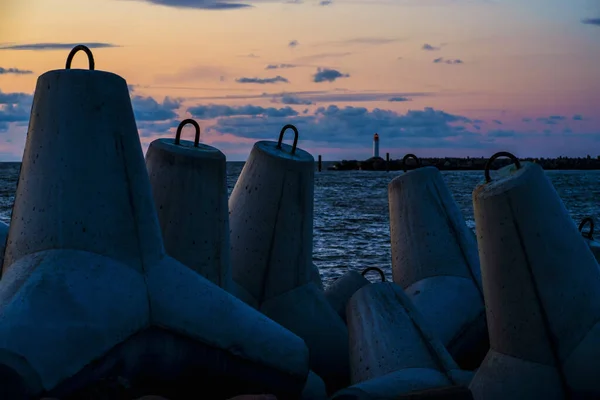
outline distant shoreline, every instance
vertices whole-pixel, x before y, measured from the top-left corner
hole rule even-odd
[[[404,169],[409,170],[416,168],[416,162],[412,159],[408,159],[405,166],[401,160],[389,160],[389,163],[381,157],[373,157],[365,161],[349,160],[344,160],[337,162],[322,162],[322,170],[339,171],[354,171],[358,170],[369,171],[400,171]],[[553,158],[519,158],[520,161],[538,163],[545,170],[600,170],[600,156],[593,158],[590,156],[583,158],[569,158],[565,157]],[[419,158],[421,166],[434,166],[443,171],[483,171],[489,158],[484,157],[476,158],[454,158],[450,157],[438,158],[433,158]],[[511,159],[501,158],[494,161],[494,168],[501,167],[512,163]]]

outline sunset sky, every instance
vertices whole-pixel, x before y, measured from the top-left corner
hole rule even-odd
[[[0,161],[21,161],[36,78],[48,70],[64,68],[66,57],[75,44],[87,44],[94,53],[96,69],[113,72],[128,80],[139,132],[145,149],[154,138],[172,136],[181,118],[196,118],[202,129],[201,141],[221,149],[231,161],[245,160],[255,140],[276,140],[283,124],[294,123],[300,131],[300,147],[327,160],[366,159],[371,155],[372,134],[380,134],[381,153],[390,152],[393,159],[410,152],[422,156],[486,156],[503,149],[522,157],[600,155],[600,0],[238,0],[0,0]],[[74,68],[88,68],[84,53],[76,54]],[[192,139],[191,127],[183,134]]]

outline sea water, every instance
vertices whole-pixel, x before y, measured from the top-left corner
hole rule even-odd
[[[391,263],[387,184],[401,172],[353,171],[324,171],[315,173],[314,228],[313,258],[320,271],[326,285],[349,269],[361,270],[370,266],[381,267],[391,279]],[[600,237],[600,171],[546,171],[549,177],[577,225],[586,215],[594,218],[598,227],[598,237]],[[468,226],[475,229],[471,194],[476,185],[484,181],[483,171],[446,171],[442,174],[460,209]],[[9,223],[20,163],[0,163],[0,220]],[[227,164],[228,170],[228,191],[232,190],[243,166],[242,162],[231,162]]]

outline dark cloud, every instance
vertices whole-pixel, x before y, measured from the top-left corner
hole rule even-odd
[[[9,123],[13,123],[26,124],[30,117],[31,107],[33,99],[33,95],[24,93],[5,93],[0,90],[0,125],[1,123],[0,131],[7,131]]]
[[[422,50],[429,51],[435,51],[440,50],[440,47],[436,47],[426,43],[422,46]]]
[[[89,48],[102,48],[121,47],[115,44],[94,42],[95,43],[36,43],[26,44],[6,45],[0,46],[0,50],[56,50],[71,49],[78,45],[82,44]]]
[[[387,101],[391,98],[412,97],[423,97],[435,95],[435,93],[417,92],[408,93],[406,92],[354,92],[346,90],[336,89],[331,91],[326,90],[294,92],[272,93],[253,94],[245,95],[209,96],[196,97],[195,100],[246,100],[270,98],[279,98],[286,95],[292,96],[315,103],[356,102]]]
[[[18,75],[31,74],[34,72],[30,70],[25,70],[17,68],[6,68],[0,67],[0,75],[7,74],[16,74]]]
[[[325,68],[319,68],[313,76],[313,82],[319,83],[322,82],[332,82],[340,78],[346,78],[350,76],[349,74],[344,74],[337,70]]]
[[[486,136],[493,137],[501,138],[506,137],[513,137],[517,134],[513,131],[509,130],[492,130],[494,131],[489,131]]]
[[[442,57],[440,57],[433,60],[433,63],[437,63],[454,64],[464,64],[464,62],[460,59],[445,59]]]
[[[411,99],[404,97],[393,97],[388,100],[390,102],[402,102],[411,101]]]
[[[295,105],[310,105],[314,103],[310,100],[304,99],[291,95],[287,94],[285,94],[281,96],[280,101],[282,104]]]
[[[135,115],[136,121],[166,121],[177,117],[177,111],[181,105],[181,100],[167,97],[161,102],[159,102],[152,97],[134,96],[132,98],[132,105]]]
[[[522,121],[526,123],[532,122],[532,119],[530,118],[523,118]]]
[[[298,46],[299,44],[300,43],[296,40],[291,40],[288,44],[289,47],[294,48]]]
[[[579,114],[575,114],[577,115],[573,115],[572,119],[576,121],[580,121],[583,120],[583,116]]]
[[[330,5],[334,2],[331,0],[321,0],[319,3],[320,6],[325,6]]]
[[[241,83],[267,84],[273,84],[281,82],[282,83],[290,83],[287,79],[283,77],[278,75],[278,76],[271,78],[250,78],[244,77],[236,79],[236,82]]]
[[[248,4],[221,0],[136,0],[139,1],[149,3],[151,4],[176,8],[198,9],[217,10],[222,10],[243,8],[252,6]]]
[[[537,122],[543,123],[549,125],[555,125],[562,121],[568,120],[567,119],[567,117],[563,116],[555,115],[551,115],[553,116],[545,117],[541,117],[536,119]]]
[[[600,26],[600,18],[585,18],[587,19],[583,19],[582,22],[584,24]]]
[[[291,123],[297,126],[302,140],[327,143],[346,144],[369,143],[372,132],[377,132],[388,140],[401,139],[403,144],[407,146],[427,147],[478,146],[483,135],[467,131],[461,124],[471,122],[468,118],[429,108],[421,110],[412,110],[402,114],[387,110],[378,109],[368,110],[362,107],[340,107],[333,105],[316,109],[312,114],[294,115],[283,120],[265,117],[238,117],[218,119],[213,126],[207,128],[212,132],[259,140],[264,139],[273,139],[283,124]]]
[[[324,53],[318,53],[316,54],[299,57],[295,60],[302,61],[311,61],[332,58],[339,58],[346,57],[352,55],[352,53],[350,52],[326,52]]]
[[[293,64],[270,64],[266,66],[265,69],[281,69],[296,68],[297,66]]]
[[[492,122],[498,125],[502,125],[503,124],[502,121],[498,120],[492,120]]]
[[[188,112],[194,117],[198,119],[213,119],[223,117],[246,116],[261,116],[275,118],[288,117],[298,115],[298,112],[290,107],[279,108],[279,109],[271,107],[265,108],[260,106],[248,105],[235,107],[224,105],[209,104],[211,105],[202,105],[188,108]]]

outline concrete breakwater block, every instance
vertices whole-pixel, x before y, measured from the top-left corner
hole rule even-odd
[[[370,281],[365,278],[365,275],[372,270],[377,270],[382,278],[382,281],[385,281],[385,276],[379,268],[373,267],[369,267],[361,273],[353,270],[350,270],[333,282],[325,291],[325,296],[332,307],[338,314],[345,323],[346,321],[346,311],[347,303],[355,292],[364,286],[370,284]]]
[[[309,281],[315,284],[320,290],[324,290],[324,286],[322,280],[319,269],[313,262],[311,265],[312,267],[310,272],[310,276]]]
[[[581,233],[588,246],[594,255],[597,261],[600,263],[600,242],[596,241],[593,236],[594,232],[594,222],[592,218],[588,217],[582,220],[579,226],[579,230]],[[589,229],[587,232],[583,232],[583,230],[586,225],[589,225]]]
[[[317,375],[311,370],[309,373],[306,384],[302,392],[301,397],[302,400],[324,400],[328,399],[326,387],[324,381]]]
[[[269,300],[259,308],[264,314],[299,336],[305,341],[310,351],[310,365],[312,370],[324,380],[329,392],[345,387],[349,382],[348,341],[348,331],[342,320],[331,307],[327,301],[323,292],[311,282]]]
[[[231,274],[227,188],[226,156],[216,148],[200,143],[200,128],[196,121],[188,119],[180,123],[175,138],[160,138],[151,143],[146,154],[146,163],[165,247],[169,255],[224,289],[231,291]],[[183,127],[189,123],[196,129],[194,142],[180,139]]]
[[[475,369],[488,351],[486,323],[476,238],[467,226],[459,209],[437,168],[433,167],[423,167],[408,172],[393,179],[388,186],[393,280],[402,287],[457,362],[462,368]]]
[[[4,256],[6,245],[9,229],[9,225],[5,223],[1,222],[0,223],[0,266],[4,265],[3,264]]]
[[[100,380],[119,377],[137,385],[148,384],[159,389],[150,393],[174,399],[187,398],[186,390],[201,387],[226,396],[267,392],[284,397],[301,395],[308,373],[308,350],[303,340],[177,261],[166,255],[126,82],[115,74],[95,70],[91,52],[85,46],[77,46],[69,56],[66,69],[47,72],[38,78],[9,232],[0,287],[0,382],[7,382],[3,389],[16,391],[14,399],[44,396],[63,398],[92,386]],[[71,57],[81,48],[89,54],[90,70],[70,70]]]
[[[510,153],[498,153],[491,158],[486,169],[486,183],[480,185],[472,192],[491,348],[470,386],[475,399],[535,398],[562,399],[568,393],[572,399],[582,396],[600,397],[600,389],[597,382],[600,359],[600,275],[597,262],[578,231],[563,203],[542,168],[534,163],[521,163]],[[498,156],[510,156],[515,163],[500,170],[496,179],[490,180],[489,165]]]
[[[287,125],[281,130],[278,142],[260,141],[255,144],[243,168],[229,199],[232,274],[234,280],[256,299],[259,305],[272,298],[310,282],[312,272],[314,173],[314,158],[307,152],[297,148],[298,132],[292,125]],[[294,142],[292,146],[282,143],[283,134],[289,129],[295,132]]]
[[[351,380],[353,385],[336,393],[332,399],[354,398],[367,399],[394,399],[409,392],[453,385],[467,386],[472,375],[459,370],[458,366],[399,285],[391,282],[382,282],[364,286],[353,295],[348,304],[347,309],[350,349]]]

